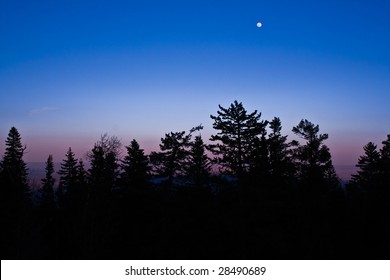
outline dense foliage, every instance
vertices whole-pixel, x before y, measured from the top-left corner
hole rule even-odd
[[[160,150],[147,155],[134,138],[126,148],[123,156],[119,138],[104,134],[87,154],[88,169],[82,159],[77,159],[71,148],[67,151],[58,171],[59,181],[56,185],[53,157],[49,154],[40,190],[31,192],[28,182],[28,171],[23,158],[26,148],[17,129],[12,127],[6,140],[6,149],[0,164],[1,206],[1,259],[248,259],[385,259],[390,257],[390,211],[388,202],[390,198],[390,134],[379,149],[371,142],[366,145],[357,165],[358,171],[347,185],[343,187],[335,172],[329,148],[324,144],[329,135],[320,133],[319,126],[304,119],[291,131],[303,141],[288,141],[288,137],[282,134],[282,121],[276,117],[269,121],[261,119],[261,112],[248,113],[242,104],[236,101],[227,108],[220,106],[215,116],[211,115],[215,131],[208,145],[202,138],[200,125],[187,132],[169,132],[161,139]]]

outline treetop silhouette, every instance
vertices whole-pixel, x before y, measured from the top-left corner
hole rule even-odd
[[[216,116],[210,115],[211,119],[214,121],[213,128],[218,131],[217,134],[212,135],[210,140],[217,143],[209,145],[213,154],[217,156],[216,161],[222,166],[222,171],[226,171],[240,178],[249,171],[252,150],[261,135],[265,133],[265,128],[268,123],[267,121],[260,121],[261,115],[257,110],[248,114],[241,102],[235,101],[227,108],[225,108],[220,105]]]
[[[358,170],[345,190],[341,187],[333,166],[330,150],[325,144],[329,135],[320,133],[319,126],[304,118],[292,130],[302,141],[288,141],[287,135],[282,135],[282,121],[275,116],[270,122],[262,120],[259,111],[247,112],[242,103],[235,101],[226,108],[219,106],[216,116],[211,115],[215,132],[210,138],[211,146],[204,142],[200,133],[201,125],[187,131],[166,133],[161,139],[160,150],[147,155],[135,139],[130,141],[122,158],[120,139],[103,134],[87,154],[89,170],[85,170],[84,161],[76,159],[71,147],[67,150],[59,171],[60,179],[56,193],[55,186],[53,156],[48,156],[41,189],[30,198],[26,165],[22,159],[26,149],[16,128],[12,127],[6,141],[6,151],[0,163],[1,209],[0,213],[2,232],[0,252],[4,258],[72,259],[160,259],[245,258],[262,259],[317,258],[322,259],[389,258],[390,188],[390,133],[380,149],[372,141],[364,146],[364,152],[357,164]],[[211,172],[212,163],[220,166],[221,173]],[[216,157],[210,160],[208,150]]]
[[[3,158],[1,162],[1,176],[4,183],[2,187],[5,197],[9,196],[13,197],[12,200],[19,201],[20,203],[24,203],[30,199],[30,190],[28,184],[28,171],[25,163],[23,159],[24,154],[26,150],[26,146],[22,145],[20,134],[16,128],[12,127],[9,132],[5,142],[6,146],[5,152]]]
[[[319,125],[315,125],[306,119],[304,119],[296,126],[292,130],[294,133],[306,141],[305,145],[300,145],[297,141],[293,141],[291,145],[295,146],[293,153],[298,166],[298,175],[302,181],[307,183],[309,185],[320,185],[324,183],[333,183],[338,182],[333,166],[329,149],[323,142],[328,139],[328,134],[319,134]]]

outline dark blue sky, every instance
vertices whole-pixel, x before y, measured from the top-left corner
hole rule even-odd
[[[28,160],[44,161],[51,152],[59,162],[70,144],[80,156],[105,132],[120,137],[126,145],[134,137],[148,149],[157,149],[160,137],[166,132],[185,130],[202,122],[206,128],[203,133],[206,138],[212,133],[210,114],[215,114],[218,104],[227,106],[236,99],[243,102],[249,111],[259,109],[267,120],[277,115],[281,118],[285,134],[290,134],[291,128],[304,118],[319,124],[322,132],[330,135],[329,144],[336,164],[355,164],[364,144],[372,140],[379,144],[390,131],[390,8],[389,1],[221,1],[85,1],[62,0],[56,1],[0,1],[0,140],[3,144],[10,126],[17,126],[29,147]],[[255,26],[259,20],[264,24],[261,28]]]

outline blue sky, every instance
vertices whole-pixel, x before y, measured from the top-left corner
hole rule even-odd
[[[0,1],[0,140],[2,144],[11,126],[17,127],[30,150],[25,159],[29,161],[44,161],[49,153],[53,154],[56,161],[60,161],[70,145],[80,158],[104,132],[118,136],[127,145],[134,137],[148,150],[157,149],[159,140],[165,132],[187,130],[201,122],[205,127],[203,134],[206,139],[213,132],[209,115],[216,113],[219,104],[226,107],[237,98],[250,111],[258,109],[266,119],[281,117],[285,135],[304,117],[320,125],[321,133],[328,133],[330,137],[328,141],[335,164],[355,164],[363,146],[369,141],[380,143],[390,131],[390,5],[387,1],[191,1],[88,1],[61,0],[57,1]],[[255,26],[259,20],[264,24],[261,28]]]

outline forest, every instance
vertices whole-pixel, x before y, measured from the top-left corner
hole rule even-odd
[[[326,144],[328,134],[320,133],[319,126],[306,119],[301,120],[291,131],[301,140],[289,141],[287,136],[282,134],[282,122],[278,117],[264,121],[258,111],[248,112],[241,102],[234,101],[228,108],[221,107],[211,116],[214,134],[208,139],[202,139],[202,125],[183,131],[166,133],[161,139],[159,150],[147,155],[135,139],[131,140],[121,154],[122,143],[117,137],[103,134],[84,159],[77,159],[70,146],[64,154],[56,183],[53,156],[47,155],[46,168],[39,190],[33,190],[28,179],[28,169],[23,157],[27,149],[17,128],[12,127],[5,142],[5,151],[0,162],[1,215],[1,259],[243,259],[390,259],[390,133],[380,147],[369,141],[356,164],[357,171],[346,186],[342,186],[333,166],[330,151]]]

